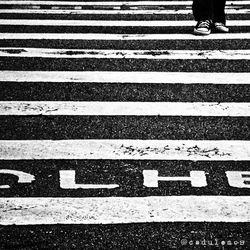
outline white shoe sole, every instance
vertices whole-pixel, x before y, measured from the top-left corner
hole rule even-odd
[[[194,34],[197,35],[205,35],[203,36],[208,35],[211,33],[211,30],[206,31],[208,32],[202,31],[200,31],[194,28]]]
[[[228,33],[229,31],[229,29],[226,29],[214,28],[215,32],[220,33]]]

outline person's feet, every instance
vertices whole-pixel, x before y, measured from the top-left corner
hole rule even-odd
[[[212,28],[214,32],[219,33],[227,33],[229,32],[229,28],[225,26],[225,24],[221,22],[214,22],[214,23],[210,20],[200,20],[202,21],[198,21],[197,24],[194,29],[194,34],[197,35],[210,35]]]
[[[229,28],[225,26],[226,25],[220,22],[214,22],[214,25],[213,26],[216,32],[224,33],[228,33],[229,32]]]
[[[194,29],[194,34],[197,35],[209,35],[211,32],[212,22],[209,20],[200,20],[202,21],[198,21],[197,24]]]

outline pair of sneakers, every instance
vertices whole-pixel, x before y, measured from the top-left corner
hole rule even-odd
[[[219,22],[214,22],[214,23],[210,20],[200,20],[202,21],[198,21],[197,24],[194,29],[194,34],[197,35],[209,35],[211,32],[212,27],[215,31],[216,32],[225,33],[229,32],[229,28],[224,25],[226,24]]]

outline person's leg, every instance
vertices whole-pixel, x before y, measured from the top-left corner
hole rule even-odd
[[[193,7],[192,5],[193,11],[193,15],[195,19],[197,22],[197,24],[194,29],[194,34],[197,35],[209,35],[211,32],[212,21],[213,15],[213,0],[193,0]]]
[[[213,0],[213,22],[219,22],[225,24],[226,21],[225,16],[225,6],[226,0]]]
[[[225,33],[229,32],[229,27],[228,29],[225,25],[226,21],[225,14],[225,8],[226,0],[213,0],[213,8],[214,6],[213,15],[213,25],[216,32],[221,32]]]
[[[213,0],[193,0],[193,4],[192,7],[193,11],[193,15],[196,21],[207,20],[211,20],[213,17]],[[216,0],[219,1],[221,0]]]

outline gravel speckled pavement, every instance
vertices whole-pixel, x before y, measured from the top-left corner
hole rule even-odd
[[[240,249],[250,249],[250,169],[250,1],[227,1],[226,12],[230,34],[213,33],[201,38],[192,34],[194,23],[191,8],[192,1],[151,1],[104,1],[90,0],[16,1],[0,1],[0,199],[0,249],[116,249]]]

